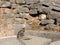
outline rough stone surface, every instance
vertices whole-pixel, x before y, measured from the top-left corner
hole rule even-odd
[[[2,3],[2,7],[10,7],[11,5],[11,3],[6,1],[3,1]]]
[[[58,11],[60,11],[60,7],[52,6],[52,9],[54,9]]]
[[[53,40],[51,41],[55,41],[60,40],[60,35],[59,37],[60,33],[60,32],[55,32],[51,31],[53,32],[43,31],[36,31],[29,30],[25,31],[26,33],[24,34],[35,36],[43,37],[48,38]]]
[[[42,20],[46,19],[46,14],[42,14],[41,15],[40,14],[38,18],[40,19],[38,20]]]
[[[42,6],[41,3],[37,3],[35,4],[33,3],[29,5],[29,9],[37,9],[41,7]]]
[[[31,15],[35,15],[38,14],[36,9],[31,9],[33,10],[30,10],[29,14]]]
[[[58,28],[59,27],[53,24],[49,24],[47,25],[46,25],[45,29],[50,30],[57,30]]]
[[[8,14],[3,14],[3,18],[6,19],[10,18],[14,18],[14,14],[10,14],[12,13]]]
[[[22,11],[22,13],[27,12],[29,12],[29,9],[28,8],[20,7],[18,9],[17,7],[17,12],[21,13]]]
[[[51,5],[48,3],[43,1],[42,4],[44,6],[49,7]]]
[[[21,18],[25,18],[28,19],[29,18],[27,13],[20,13]]]
[[[49,45],[59,45],[60,44],[60,40],[58,41],[53,42]]]
[[[11,3],[15,3],[15,0],[10,0]]]
[[[28,40],[23,40],[26,45],[48,45],[50,42],[51,44],[51,41],[53,40],[44,38],[33,36],[27,36],[27,37],[32,39]],[[8,38],[0,39],[0,44],[3,45],[20,45],[22,43],[18,42],[20,41],[15,38],[17,37],[10,37],[12,38]]]
[[[29,4],[33,3],[33,0],[25,0],[26,4]]]
[[[53,24],[54,24],[55,21],[51,19],[49,20],[43,20],[39,23],[42,25]]]
[[[50,14],[46,16],[48,17],[46,18],[53,19],[60,18],[59,12],[54,11],[50,11]]]
[[[17,5],[18,4],[13,3],[12,5],[11,3],[11,8],[15,9]]]
[[[42,20],[40,23],[40,25],[47,25],[49,23],[48,20]]]
[[[57,22],[60,23],[60,18],[57,18]]]
[[[25,4],[25,1],[23,0],[16,0],[16,3],[19,4]]]

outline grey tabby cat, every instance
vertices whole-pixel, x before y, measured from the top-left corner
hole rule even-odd
[[[21,28],[23,29],[21,30],[17,33],[17,38],[21,44],[21,45],[25,45],[24,40],[23,42],[24,31],[25,33],[25,28]]]

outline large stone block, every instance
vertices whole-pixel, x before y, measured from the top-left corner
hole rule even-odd
[[[40,14],[41,12],[47,14],[51,13],[50,12],[50,8],[42,6],[41,6],[37,8],[39,9],[38,10]]]
[[[60,39],[59,41],[55,41],[50,44],[51,45],[60,45]]]
[[[53,24],[49,24],[47,25],[46,25],[45,29],[48,30],[58,30],[59,26]]]
[[[27,36],[24,38],[28,37],[26,38],[30,38],[30,40],[23,40],[23,42],[27,45],[49,45],[49,42],[50,44],[52,40],[50,39],[44,38],[33,36]],[[1,43],[0,44],[3,45],[21,45],[21,42],[15,38],[17,37],[15,36],[10,37],[12,36],[8,37],[10,36],[6,37],[5,37],[1,39],[0,38],[0,42],[3,42]],[[22,42],[22,44],[23,44],[23,43]]]
[[[29,9],[25,7],[24,7],[20,6],[22,7],[17,8],[17,12],[22,13],[29,12]]]
[[[41,7],[42,6],[41,3],[35,3],[37,4],[33,3],[29,5],[29,9],[37,9]]]
[[[59,16],[60,13],[55,11],[50,11],[49,15],[47,15],[47,18],[50,19],[55,19],[60,18],[60,14]]]
[[[37,31],[29,30],[24,31],[27,32],[25,34],[36,36],[42,37],[43,39],[43,37],[46,38],[52,39],[52,41],[55,41],[60,40],[60,35],[59,37],[60,33],[60,32],[53,32],[45,31],[41,31],[37,30],[39,31],[35,30]]]
[[[50,5],[50,3],[46,2],[41,2],[42,4],[42,6],[47,7],[51,6]]]
[[[39,23],[42,25],[53,24],[54,24],[55,21],[51,19],[49,20],[43,20]]]

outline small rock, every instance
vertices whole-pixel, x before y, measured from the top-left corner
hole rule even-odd
[[[25,0],[16,0],[16,3],[19,4],[25,4]]]
[[[21,20],[24,20],[20,18],[16,18],[15,17],[14,22],[17,22],[22,23],[23,21]]]
[[[49,19],[49,24],[54,24],[55,21],[53,19]]]
[[[40,22],[41,23],[39,24],[44,26],[48,24],[49,22],[48,21],[50,20],[43,20]]]
[[[30,6],[28,5],[20,5],[23,7],[28,8]]]
[[[44,14],[40,14],[42,15],[39,15],[38,19],[41,20],[42,20],[46,19],[46,15]]]
[[[39,7],[38,8],[39,13],[49,14],[50,12],[50,8],[41,6]]]
[[[38,9],[39,8],[40,10],[41,5],[42,7],[41,3],[35,3],[37,4],[31,3],[33,4],[30,4],[28,8],[31,9]]]
[[[29,9],[24,7],[19,7],[18,9],[17,7],[17,12],[22,13],[29,12]]]
[[[56,21],[57,25],[60,25],[60,18],[57,18]]]
[[[35,4],[36,3],[40,3],[40,0],[33,0]]]
[[[2,3],[2,7],[11,7],[11,3],[6,1],[3,1]]]
[[[31,4],[27,7],[30,9],[35,9],[35,4]]]
[[[52,9],[57,10],[55,11],[60,12],[60,7],[52,6]]]
[[[8,13],[10,14],[3,14],[3,18],[6,19],[15,17],[14,16],[14,14]]]
[[[23,18],[28,19],[29,18],[27,14],[28,13],[20,13],[20,17]]]
[[[57,23],[60,23],[60,18],[57,18]]]
[[[26,4],[32,4],[33,2],[33,0],[25,0]]]
[[[15,0],[10,0],[11,3],[15,3]]]
[[[42,8],[42,13],[44,13],[48,15],[50,12],[50,8]]]
[[[31,9],[29,13],[30,15],[34,15],[38,14],[36,9]]]
[[[14,3],[12,5],[11,3],[11,7],[14,9],[15,9],[17,5]]]
[[[18,18],[23,17],[19,14],[16,14],[15,17]]]
[[[46,2],[42,2],[42,5],[46,7],[49,7],[50,5],[50,4]]]

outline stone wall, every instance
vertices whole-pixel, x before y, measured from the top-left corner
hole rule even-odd
[[[49,0],[49,2],[46,0],[0,0],[0,29],[1,35],[5,36],[10,35],[14,35],[15,30],[20,30],[23,26],[22,27],[23,24],[26,25],[26,30],[29,30],[27,29],[32,30],[47,30],[60,31],[59,27],[60,23],[60,17],[59,13],[60,15],[60,10],[59,5],[60,7],[59,3],[60,5],[59,1],[55,0],[57,1],[52,0],[54,1]]]

